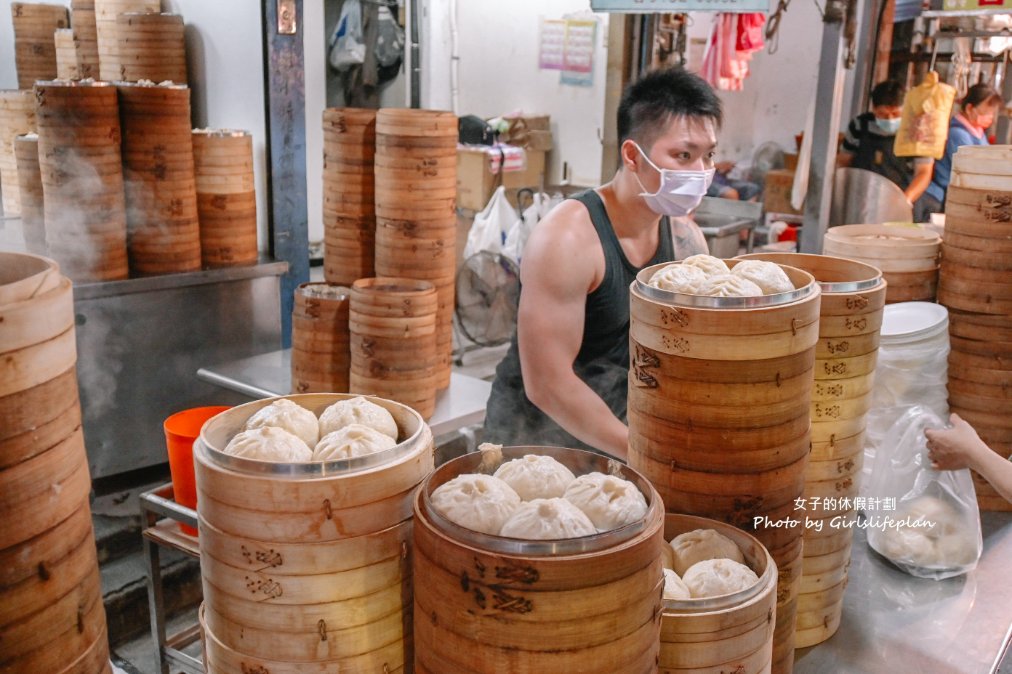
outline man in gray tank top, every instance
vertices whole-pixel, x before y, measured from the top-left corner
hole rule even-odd
[[[699,203],[712,180],[716,135],[722,120],[721,101],[704,80],[679,68],[651,72],[625,89],[617,116],[621,165],[612,181],[563,202],[539,223],[528,240],[521,268],[521,292],[517,330],[508,353],[496,371],[485,424],[486,441],[509,445],[552,445],[595,449],[624,460],[627,456],[628,430],[625,423],[629,358],[629,287],[637,272],[646,266],[707,252],[705,238],[687,216]]]

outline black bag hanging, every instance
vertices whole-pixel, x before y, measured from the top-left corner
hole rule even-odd
[[[481,118],[475,115],[464,115],[459,118],[458,123],[458,128],[459,142],[463,144],[480,145],[494,145],[496,139],[496,135],[491,126]]]

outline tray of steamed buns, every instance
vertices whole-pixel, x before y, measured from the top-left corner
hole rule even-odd
[[[485,549],[506,553],[535,555],[583,553],[606,549],[634,537],[644,529],[648,513],[663,507],[657,494],[642,476],[619,462],[589,451],[554,447],[503,447],[486,443],[475,452],[450,461],[437,469],[423,486],[421,505],[434,524],[458,539]]]
[[[634,284],[636,291],[648,298],[676,305],[704,308],[746,308],[772,306],[798,301],[816,291],[813,277],[800,269],[761,260],[724,260],[709,255],[701,254],[691,256],[679,262],[658,264],[645,268],[638,273]]]
[[[414,410],[398,403],[372,397],[335,394],[305,394],[297,396],[298,402],[285,398],[270,399],[233,408],[208,421],[201,433],[201,440],[210,458],[220,465],[248,472],[298,476],[324,475],[370,468],[395,459],[415,446],[427,433],[424,422]]]

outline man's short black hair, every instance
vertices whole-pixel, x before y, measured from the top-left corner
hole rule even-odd
[[[904,87],[898,82],[890,80],[881,82],[874,87],[871,93],[872,104],[874,107],[881,106],[897,107],[902,105],[904,96]]]
[[[712,119],[717,126],[721,125],[723,117],[721,101],[709,84],[700,77],[680,67],[671,67],[650,72],[628,86],[623,94],[618,111],[618,138],[620,143],[629,138],[639,141],[647,149],[671,119],[679,117],[705,118]]]

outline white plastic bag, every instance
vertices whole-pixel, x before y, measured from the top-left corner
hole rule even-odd
[[[344,71],[356,65],[360,65],[364,62],[365,50],[362,21],[362,13],[360,0],[345,0],[342,6],[340,16],[330,40],[329,53],[328,59],[331,67],[339,71]]]
[[[533,194],[533,203],[526,208],[507,233],[503,248],[501,253],[519,264],[527,241],[535,225],[556,205],[562,201],[561,195],[551,196],[542,192]]]
[[[969,470],[938,471],[931,468],[924,433],[925,428],[942,428],[945,424],[930,409],[917,405],[896,409],[903,410],[885,437],[875,457],[868,499],[878,505],[878,509],[868,508],[868,542],[871,547],[905,572],[918,577],[940,580],[964,574],[976,568],[982,549],[981,525],[974,486]]]
[[[513,225],[518,216],[516,211],[510,204],[506,196],[505,187],[501,186],[496,189],[485,208],[476,215],[468,235],[463,255],[465,260],[478,252],[485,251],[501,254],[508,229]]]

